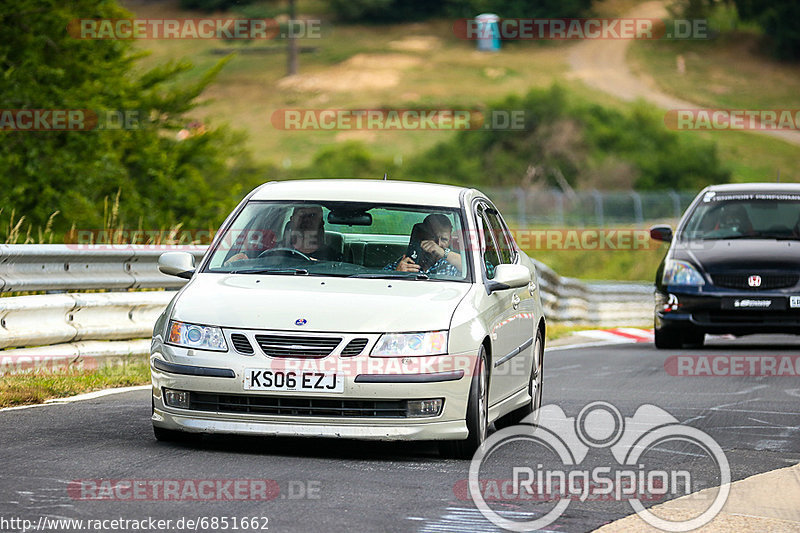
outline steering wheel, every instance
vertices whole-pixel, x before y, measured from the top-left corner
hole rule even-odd
[[[261,258],[280,253],[297,256],[307,261],[313,261],[313,259],[308,256],[300,251],[293,248],[282,247],[265,250],[258,255],[258,258]]]

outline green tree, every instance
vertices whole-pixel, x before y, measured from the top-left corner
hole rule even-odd
[[[30,0],[15,10],[5,8],[0,14],[0,71],[0,110],[36,109],[89,110],[98,114],[102,125],[105,118],[121,111],[128,116],[134,129],[97,129],[90,131],[0,131],[0,205],[6,214],[13,210],[35,227],[44,225],[54,211],[62,213],[55,220],[57,230],[101,227],[103,200],[121,193],[120,217],[128,224],[142,223],[146,229],[183,223],[185,227],[206,228],[217,225],[237,199],[261,177],[241,148],[241,137],[225,128],[211,129],[179,142],[175,133],[192,120],[186,116],[196,105],[197,97],[224,65],[225,59],[195,83],[180,82],[180,75],[192,66],[178,61],[143,72],[137,70],[138,55],[129,41],[75,39],[68,31],[68,24],[76,19],[130,18],[130,14],[108,0]]]
[[[782,59],[795,60],[800,59],[800,27],[798,23],[800,19],[800,3],[796,0],[773,0],[766,2],[759,0],[733,0],[740,17],[744,20],[754,21],[760,25],[768,42],[775,56]]]

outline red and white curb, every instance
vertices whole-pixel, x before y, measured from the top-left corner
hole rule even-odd
[[[618,328],[578,331],[572,334],[570,341],[575,341],[547,348],[547,351],[557,351],[576,348],[593,347],[619,344],[642,343],[652,343],[654,334],[652,329],[620,327]]]
[[[579,336],[589,337],[594,339],[607,341],[615,343],[632,343],[653,342],[654,333],[652,329],[628,328],[611,328],[613,329],[591,330],[578,332]]]

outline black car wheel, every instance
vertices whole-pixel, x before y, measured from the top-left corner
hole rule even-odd
[[[678,349],[685,346],[694,347],[701,347],[704,343],[705,334],[697,331],[673,328],[663,329],[665,328],[654,328],[654,344],[657,349]]]
[[[443,441],[440,445],[440,452],[443,456],[462,459],[469,459],[485,440],[488,432],[488,375],[484,345],[479,348],[475,370],[472,378],[466,415],[466,421],[469,432],[468,437],[461,441]]]

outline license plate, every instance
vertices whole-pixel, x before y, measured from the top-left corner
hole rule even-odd
[[[335,393],[344,393],[344,381],[341,375],[320,372],[284,371],[257,369],[245,369],[244,390],[273,391],[320,392]]]
[[[789,301],[789,307],[792,308],[800,308],[800,296],[790,296]]]
[[[737,310],[756,311],[761,310],[765,311],[782,310],[786,310],[786,299],[782,298],[767,298],[754,296],[749,297],[724,298],[722,302],[722,309]]]

